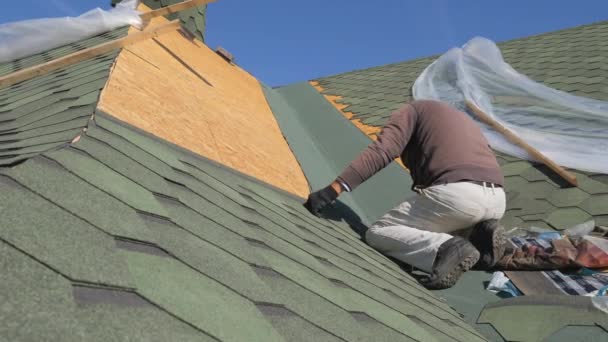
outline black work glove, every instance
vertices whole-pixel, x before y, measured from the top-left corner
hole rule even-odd
[[[335,201],[338,196],[338,194],[331,185],[330,185],[320,190],[312,193],[311,193],[308,198],[304,205],[312,214],[316,216],[320,216],[321,210],[334,201]]]

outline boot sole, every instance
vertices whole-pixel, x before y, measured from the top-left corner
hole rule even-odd
[[[498,262],[504,256],[506,248],[507,240],[503,226],[499,226],[494,232],[492,238],[493,247],[492,254],[493,252],[492,259],[492,264],[488,266],[490,268],[494,267]]]
[[[498,225],[497,227],[490,232],[488,231],[482,231],[477,234],[484,234],[479,238],[475,240],[477,244],[483,243],[485,241],[491,240],[491,246],[480,246],[476,245],[476,248],[482,252],[478,264],[474,265],[474,269],[479,270],[490,270],[502,259],[505,253],[506,249],[507,240],[503,226]],[[484,239],[483,235],[487,236]]]
[[[456,266],[452,271],[447,274],[441,279],[436,282],[430,289],[442,289],[449,288],[455,285],[463,273],[469,270],[476,264],[480,257],[480,253],[476,250],[473,250],[470,255],[469,255]]]

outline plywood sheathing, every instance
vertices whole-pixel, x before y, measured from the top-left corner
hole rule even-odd
[[[98,107],[106,113],[166,140],[304,198],[310,193],[308,183],[297,161],[284,138],[265,98],[259,83],[255,78],[237,66],[230,64],[198,40],[191,40],[176,31],[157,38],[144,41],[122,50],[118,57],[110,78],[103,92]],[[166,18],[156,18],[149,25],[156,25],[166,22]],[[146,7],[142,5],[139,10],[148,11]]]
[[[324,88],[316,81],[309,81],[309,84],[317,90],[321,94],[347,119],[371,139],[375,141],[382,128],[375,126],[370,126],[365,124],[359,119],[354,119],[354,113],[344,110],[348,105],[343,103],[338,102],[342,99],[342,96],[334,95],[329,95],[323,94]],[[407,169],[404,164],[399,157],[396,162],[405,169]]]

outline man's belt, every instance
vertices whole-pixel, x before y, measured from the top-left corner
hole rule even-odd
[[[501,188],[503,187],[502,185],[490,182],[478,181],[468,180],[463,181],[466,182],[471,183],[482,186],[491,187]]]

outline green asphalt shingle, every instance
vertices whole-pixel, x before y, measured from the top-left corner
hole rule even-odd
[[[24,324],[29,315],[54,316],[53,320],[26,330],[8,327],[7,334],[21,339],[35,338],[57,323],[57,339],[62,337],[63,321],[87,340],[106,339],[120,332],[134,338],[146,332],[122,332],[117,325],[144,326],[139,320],[166,318],[163,335],[227,341],[260,340],[316,340],[339,341],[377,340],[430,341],[449,336],[458,341],[484,340],[457,313],[384,257],[363,244],[344,223],[321,220],[301,210],[302,200],[177,147],[98,112],[80,141],[60,149],[44,153],[9,168],[0,169],[3,209],[0,248],[21,263],[32,262],[49,279],[55,277],[62,283],[54,288],[57,303],[42,301],[35,313],[11,318],[14,327]],[[98,331],[88,330],[89,311],[97,309],[117,313],[123,322],[108,314],[96,316]],[[18,274],[36,294],[37,279]],[[2,294],[9,296],[20,289],[8,287]],[[125,314],[139,311],[147,311],[147,316]],[[32,310],[16,301],[19,310]],[[94,290],[81,290],[82,284]]]
[[[606,302],[604,298],[597,298],[582,296],[548,295],[535,295],[511,298],[489,304],[480,316],[479,321],[485,323],[491,323],[506,340],[513,341],[572,341],[572,331],[567,330],[573,328],[581,334],[573,340],[581,341],[585,338],[591,341],[607,340],[608,317],[604,309]],[[532,318],[535,322],[534,326],[526,322]],[[510,315],[510,319],[504,319],[505,315]]]
[[[77,341],[88,340],[111,341],[217,341],[132,292],[120,291],[119,301],[114,300],[111,304],[103,302],[102,298],[111,298],[113,293],[119,292],[97,287],[75,286],[73,282],[34,256],[1,240],[0,245],[0,268],[2,272],[2,280],[0,284],[0,319],[3,323],[0,327],[1,340],[12,341],[49,340],[56,341]],[[131,317],[140,317],[136,321]],[[78,295],[84,292],[89,295]]]
[[[48,74],[20,82],[12,86],[0,89],[0,165],[10,165],[44,152],[64,146],[81,134],[93,114],[100,94],[107,81],[111,67],[118,52],[114,52],[65,67]],[[50,58],[55,58],[126,35],[126,28],[122,28],[40,54],[5,63],[0,65],[0,75],[5,75],[46,61]]]
[[[608,100],[608,68],[605,63],[608,59],[608,21],[596,23],[504,42],[497,44],[507,62],[520,72],[545,85],[580,96],[601,100]],[[503,224],[508,227],[536,227],[562,230],[593,217],[598,225],[608,225],[608,176],[604,174],[593,174],[575,171],[580,185],[575,189],[568,188],[562,180],[544,166],[497,153],[499,162],[506,178],[506,190],[508,194],[508,208]],[[342,111],[355,113],[353,119],[360,119],[367,125],[380,127],[386,123],[390,114],[402,104],[412,100],[411,87],[421,72],[439,56],[432,56],[424,58],[349,72],[317,79],[327,95],[338,95],[343,98],[337,101],[348,106]]]
[[[57,58],[91,47],[113,40],[123,37],[127,32],[127,28],[122,28],[107,32],[79,41],[71,43],[67,45],[58,47],[51,50],[5,63],[0,63],[0,76],[2,76],[30,67],[47,62],[53,59]],[[36,84],[51,81],[68,73],[62,69],[50,73],[48,76],[37,77],[31,80],[21,82],[9,88],[13,90],[26,88],[28,84]],[[66,70],[76,69],[81,64],[75,64],[66,68]],[[93,59],[88,61],[94,64],[97,59]],[[8,89],[2,89],[5,91]]]

